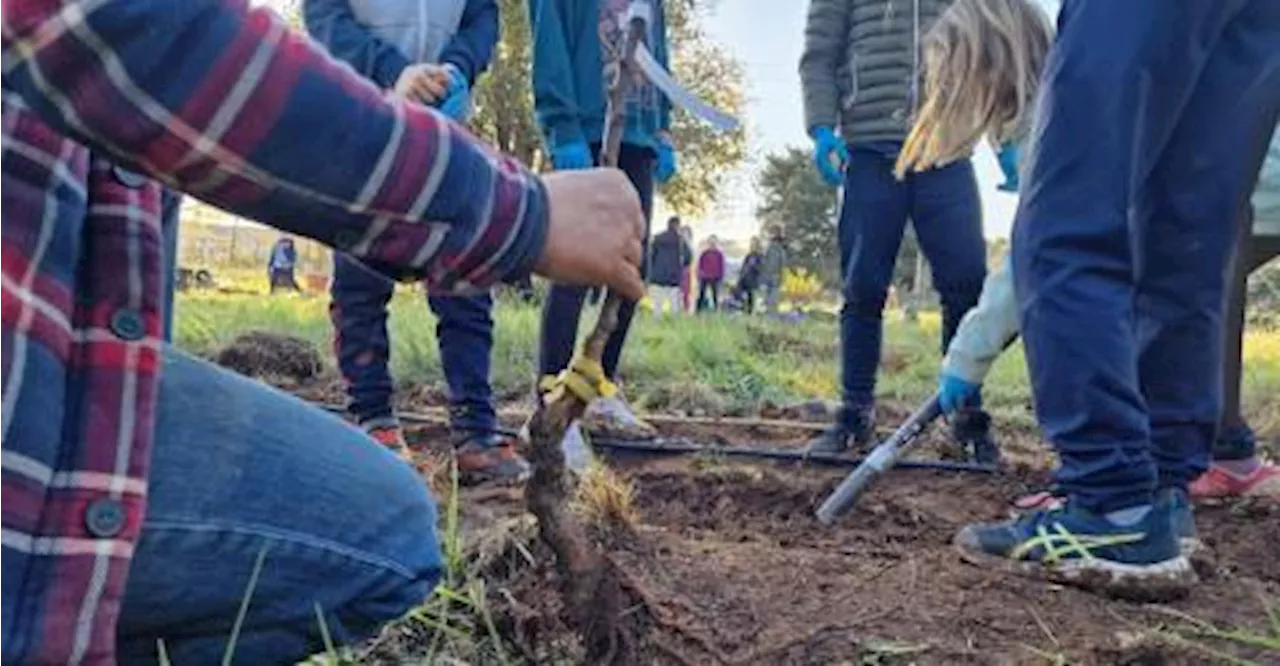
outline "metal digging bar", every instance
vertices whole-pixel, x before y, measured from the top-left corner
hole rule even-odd
[[[866,459],[853,470],[818,508],[816,515],[820,522],[829,525],[850,509],[862,493],[880,473],[900,464],[899,459],[933,421],[942,414],[937,393],[921,406],[886,440],[877,446]]]
[[[530,510],[537,519],[541,537],[553,550],[561,580],[567,618],[582,638],[586,652],[586,663],[603,664],[626,658],[619,648],[626,639],[618,625],[622,609],[623,595],[618,577],[611,564],[597,550],[585,529],[570,510],[572,495],[561,444],[567,429],[585,410],[587,398],[561,386],[542,398],[529,424],[532,476],[526,486],[525,497]],[[646,17],[631,13],[628,18],[625,42],[609,85],[601,166],[617,167],[622,135],[625,95],[634,75],[634,54],[646,31]],[[582,362],[598,368],[606,342],[616,328],[622,297],[609,290],[600,311],[599,318],[570,372],[576,372]]]

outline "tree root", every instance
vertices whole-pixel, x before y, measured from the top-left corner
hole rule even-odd
[[[555,553],[557,569],[560,575],[567,621],[581,636],[586,653],[586,662],[593,664],[621,664],[630,662],[634,642],[619,625],[624,598],[617,571],[612,562],[600,553],[571,509],[572,492],[566,473],[560,441],[569,424],[581,415],[585,405],[575,397],[565,393],[558,401],[541,406],[530,422],[530,459],[534,472],[526,487],[526,500],[531,511],[537,518],[541,537]]]

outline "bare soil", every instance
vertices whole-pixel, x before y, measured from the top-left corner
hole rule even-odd
[[[632,527],[595,535],[600,546],[622,575],[628,643],[624,661],[639,664],[1218,664],[1210,649],[1253,663],[1280,664],[1280,654],[1191,632],[1199,625],[1274,637],[1267,611],[1280,612],[1280,508],[1262,503],[1200,507],[1196,519],[1210,555],[1200,559],[1202,582],[1188,598],[1168,605],[1141,605],[1105,599],[1083,591],[980,569],[959,560],[950,542],[964,524],[1006,516],[1011,500],[1043,480],[1047,455],[1027,433],[1006,433],[1006,452],[1019,463],[1014,471],[995,476],[923,471],[894,471],[885,476],[836,527],[823,527],[813,517],[814,508],[843,476],[839,470],[690,458],[612,460],[612,465],[635,486],[639,519]],[[576,663],[583,653],[565,624],[550,551],[537,543],[526,523],[509,520],[523,511],[517,490],[464,490],[462,501],[468,529],[480,533],[496,523],[506,526],[505,552],[490,553],[483,565],[499,630],[527,663]],[[777,446],[801,444],[805,433],[744,429],[668,428],[668,434]],[[373,663],[402,663],[424,653],[421,634],[404,633],[385,637],[370,656]],[[443,441],[440,428],[426,427],[410,433],[422,452]],[[944,440],[936,428],[918,455],[926,457]],[[905,414],[905,406],[887,413]]]

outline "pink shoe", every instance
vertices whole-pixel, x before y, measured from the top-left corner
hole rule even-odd
[[[1252,472],[1244,477],[1237,476],[1216,465],[1211,465],[1207,471],[1189,485],[1189,490],[1193,500],[1256,497],[1262,497],[1280,501],[1280,466],[1267,462],[1263,462]]]

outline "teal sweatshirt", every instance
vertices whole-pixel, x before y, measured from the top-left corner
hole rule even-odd
[[[1012,273],[1010,257],[1006,255],[997,270],[989,274],[985,282],[977,305],[964,316],[943,360],[943,372],[974,384],[982,384],[991,367],[999,357],[1006,343],[1019,334],[1019,314]],[[1280,132],[1276,132],[1272,138],[1252,201],[1254,209],[1254,225],[1252,231],[1255,235],[1280,235]]]
[[[605,61],[601,54],[621,51],[624,35],[619,26],[619,17],[625,14],[630,0],[529,0],[531,28],[533,41],[532,76],[536,117],[548,147],[552,148],[578,141],[597,143],[602,140],[607,90]],[[653,85],[645,83],[632,88],[627,98],[626,123],[623,139],[624,143],[656,149],[658,132],[670,128],[670,104]],[[653,18],[646,44],[656,60],[665,68],[669,66],[664,12],[662,0],[647,0],[651,5]]]

